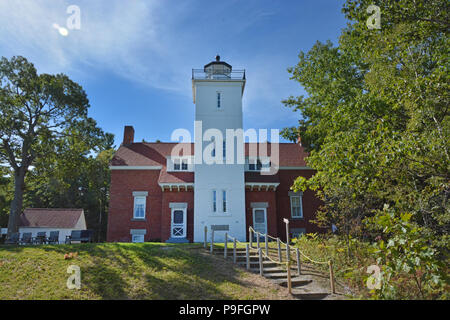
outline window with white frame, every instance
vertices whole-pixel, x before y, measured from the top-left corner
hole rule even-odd
[[[226,190],[223,190],[222,192],[223,208],[222,208],[224,213],[228,212],[227,211],[227,194]]]
[[[174,159],[174,169],[175,171],[179,171],[181,167],[180,163],[181,161],[181,159]]]
[[[213,195],[213,207],[212,205],[213,212],[217,212],[217,194],[216,190],[213,190],[212,194],[213,193],[212,197]]]
[[[256,159],[249,159],[249,165],[248,167],[249,171],[260,171],[262,167],[261,161],[260,160],[255,158]]]
[[[185,171],[188,170],[188,160],[186,159],[182,159],[181,166],[181,170]]]
[[[143,219],[145,218],[146,202],[146,196],[134,196],[134,213],[133,215],[134,219]]]
[[[174,165],[173,166],[174,171],[187,171],[188,169],[188,159],[185,159],[177,158],[173,160]]]
[[[298,195],[292,195],[290,196],[291,208],[291,217],[294,218],[303,218],[302,203],[302,195],[300,194]]]
[[[144,235],[142,234],[136,234],[132,235],[132,242],[135,243],[143,243],[144,241]]]

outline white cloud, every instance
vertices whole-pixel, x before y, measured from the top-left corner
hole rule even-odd
[[[96,71],[106,70],[125,78],[152,87],[171,91],[186,95],[191,95],[189,76],[192,67],[200,67],[207,62],[205,56],[211,59],[217,52],[235,66],[247,68],[248,78],[245,97],[246,116],[266,127],[273,120],[285,119],[292,116],[291,111],[282,109],[280,100],[287,97],[295,85],[290,85],[283,55],[269,56],[263,52],[256,54],[243,56],[239,44],[241,35],[271,17],[274,12],[256,7],[249,2],[235,1],[211,2],[139,0],[80,1],[0,0],[0,49],[3,56],[24,55],[38,67],[39,72],[75,74],[79,77],[94,77]],[[81,11],[81,30],[68,30],[67,36],[62,36],[54,24],[66,28],[67,6],[77,4]]]

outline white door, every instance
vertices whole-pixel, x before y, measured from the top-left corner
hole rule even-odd
[[[266,208],[253,208],[253,226],[254,230],[263,234],[267,234],[267,223]]]
[[[172,208],[171,227],[171,237],[178,238],[185,238],[186,236],[186,210],[185,208],[181,209]]]

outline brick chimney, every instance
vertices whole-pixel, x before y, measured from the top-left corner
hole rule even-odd
[[[134,142],[134,134],[135,132],[133,126],[125,126],[124,129],[124,133],[123,144],[126,145],[130,144]]]

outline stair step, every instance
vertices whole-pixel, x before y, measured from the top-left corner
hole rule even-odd
[[[274,279],[278,279],[287,278],[287,273],[285,272],[280,272],[278,273],[264,273],[264,276],[267,278]]]
[[[220,252],[224,252],[225,250],[225,248],[214,248],[214,251]],[[244,248],[236,248],[236,252],[245,252],[246,249]],[[228,252],[233,252],[233,248],[228,247]],[[210,248],[212,247],[207,247],[206,250],[211,250]]]
[[[263,266],[264,268],[275,267],[277,266],[277,264],[269,261],[263,261]],[[259,262],[257,261],[250,261],[250,268],[253,269],[257,269],[259,273]],[[246,265],[246,261],[238,261],[237,264],[245,267]]]
[[[236,257],[246,258],[246,254],[245,252],[241,253],[237,252]],[[224,256],[224,252],[223,251],[221,252],[215,252],[212,254],[220,256]],[[233,252],[228,251],[227,253],[227,257],[233,257]],[[258,258],[258,256],[253,254],[250,254],[250,257],[254,257]]]
[[[279,267],[267,267],[269,268],[264,268],[264,272],[265,274],[268,273],[279,273],[284,272],[284,269],[283,269]],[[258,271],[259,273],[259,268]]]
[[[297,286],[304,286],[308,284],[312,283],[313,280],[311,278],[303,277],[294,277],[292,278],[291,279],[291,284],[293,288]],[[284,279],[271,279],[273,282],[281,286],[286,287],[287,287],[287,278],[282,278]]]
[[[292,291],[292,295],[295,297],[305,300],[320,300],[325,298],[331,293],[326,292],[314,291],[309,291],[305,288],[293,288]]]
[[[240,261],[238,262],[244,261],[244,262],[246,261],[246,257],[245,256],[241,257],[242,256],[237,256],[236,259],[236,261]],[[259,257],[253,257],[255,256],[251,257],[253,256],[249,257],[250,261],[253,262],[253,261],[255,262],[259,262]],[[231,259],[233,259],[233,256],[228,257]]]

